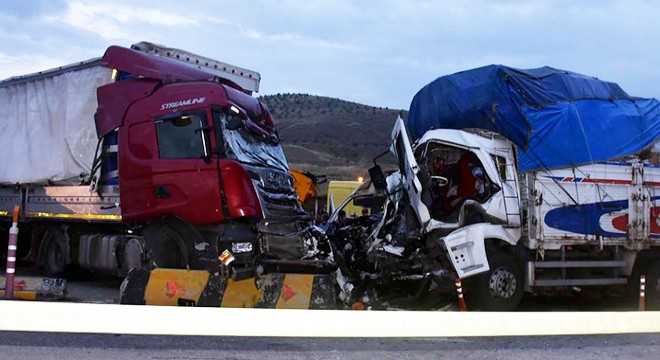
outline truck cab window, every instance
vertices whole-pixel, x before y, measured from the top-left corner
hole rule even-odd
[[[492,159],[498,170],[501,179],[505,181],[507,180],[506,168],[507,164],[506,165],[506,160],[504,157],[495,155],[491,155]]]
[[[199,159],[208,153],[205,150],[208,145],[205,132],[200,130],[206,125],[206,115],[202,112],[196,112],[194,113],[182,114],[176,117],[168,117],[159,119],[155,121],[158,144],[158,151],[160,159]]]
[[[224,143],[224,148],[227,158],[254,166],[275,168],[287,173],[289,170],[287,161],[276,135],[256,131],[246,124],[249,120],[244,121],[232,114],[225,111],[214,111],[214,121],[216,129],[222,129],[222,133],[216,132],[216,140],[218,144]]]

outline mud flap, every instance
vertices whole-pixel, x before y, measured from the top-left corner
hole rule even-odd
[[[60,300],[66,297],[67,282],[65,279],[57,278],[27,277],[17,276],[14,280],[14,298],[25,300]],[[6,277],[0,276],[0,298],[4,298]]]
[[[288,274],[276,273],[268,274],[255,279],[236,281],[221,276],[219,272],[213,273],[201,270],[185,270],[157,268],[152,270],[137,268],[130,271],[122,284],[120,291],[120,304],[158,305],[253,308],[310,309],[336,309],[334,283],[329,275]]]

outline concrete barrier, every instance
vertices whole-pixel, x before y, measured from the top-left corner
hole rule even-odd
[[[60,300],[65,298],[66,296],[67,281],[65,279],[55,278],[32,277],[18,276],[14,278],[13,298],[24,300]],[[6,288],[6,276],[0,276],[0,298],[4,297]]]
[[[120,304],[145,305],[220,307],[249,308],[308,309],[335,309],[335,295],[333,283],[329,275],[286,274],[274,273],[254,279],[235,281],[222,276],[218,272],[214,273],[198,270],[163,269],[159,268],[151,270],[138,268],[130,271],[122,284],[120,291]]]

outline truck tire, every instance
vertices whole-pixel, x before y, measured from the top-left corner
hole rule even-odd
[[[68,264],[68,254],[69,248],[65,234],[60,228],[51,228],[46,232],[42,241],[44,245],[45,252],[42,258],[45,271],[48,276],[55,277],[60,277],[64,275]]]
[[[189,263],[188,250],[185,241],[185,237],[176,230],[175,227],[164,224],[158,224],[151,227],[145,231],[145,239],[148,249],[151,254],[156,267],[163,268],[184,269],[189,268]]]
[[[647,307],[651,310],[660,310],[660,262],[655,262],[648,267],[646,278],[646,297]]]
[[[470,308],[487,311],[510,311],[516,309],[522,299],[524,283],[523,272],[513,256],[507,253],[499,252],[493,252],[488,254],[490,269],[488,272],[478,275],[471,281],[467,282],[468,291],[465,295],[466,300]]]

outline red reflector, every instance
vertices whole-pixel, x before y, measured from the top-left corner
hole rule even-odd
[[[282,297],[286,302],[297,294],[286,284],[285,283],[283,293],[282,292]]]
[[[185,289],[178,285],[173,281],[168,279],[167,284],[166,296],[171,299],[178,293],[183,291],[184,293]]]

